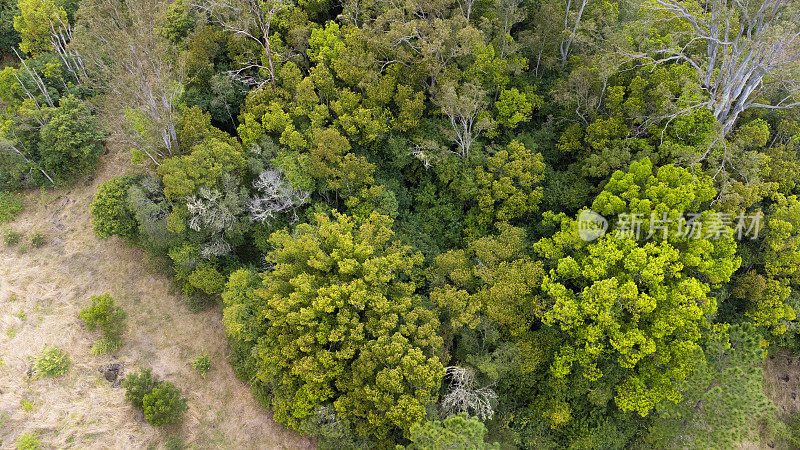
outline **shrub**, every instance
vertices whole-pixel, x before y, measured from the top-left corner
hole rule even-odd
[[[183,413],[188,409],[186,399],[182,398],[178,389],[171,382],[162,382],[153,377],[149,369],[144,369],[133,373],[126,378],[122,385],[126,388],[125,398],[136,408],[143,410],[147,422],[154,426],[174,425],[181,421]]]
[[[196,371],[204,378],[211,366],[211,360],[209,356],[204,353],[199,356],[194,360],[192,364]]]
[[[145,395],[143,399],[143,408],[147,422],[154,426],[175,425],[181,421],[183,413],[188,409],[186,399],[182,398],[178,389],[171,382],[164,382],[153,388],[151,392]]]
[[[23,202],[18,196],[10,192],[4,191],[0,191],[0,223],[11,220],[23,210]]]
[[[143,409],[143,399],[148,394],[157,386],[158,382],[152,375],[150,369],[145,369],[133,373],[127,376],[121,385],[126,389],[125,398],[132,403],[133,406],[138,409]]]
[[[116,305],[113,299],[108,293],[96,296],[91,296],[92,305],[85,308],[79,313],[80,317],[84,322],[90,331],[95,331],[99,329],[103,334],[106,340],[118,343],[125,329],[125,320],[127,315],[122,308]]]
[[[89,173],[95,168],[97,160],[103,149],[103,141],[105,137],[97,120],[82,101],[70,95],[61,99],[60,104],[54,111],[50,121],[42,127],[40,134],[39,151],[43,168],[53,174],[58,182],[64,182],[75,176]]]
[[[133,181],[130,177],[116,177],[100,185],[91,206],[92,221],[94,233],[101,238],[105,238],[115,235],[130,239],[136,236],[138,224],[133,211],[127,206],[128,190]]]
[[[11,246],[15,245],[20,241],[21,237],[21,233],[10,228],[8,228],[3,231],[3,240],[6,246]]]
[[[43,233],[39,232],[36,232],[31,235],[31,245],[36,248],[42,247],[47,241],[46,237]]]
[[[41,444],[39,441],[38,436],[32,433],[27,433],[20,436],[16,441],[16,450],[34,450],[42,448]]]
[[[38,374],[48,377],[55,377],[64,374],[68,371],[71,364],[71,361],[68,355],[58,347],[45,347],[43,351],[37,356],[35,363],[35,368]]]

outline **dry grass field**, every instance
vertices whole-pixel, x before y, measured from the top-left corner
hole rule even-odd
[[[187,448],[313,448],[314,441],[286,430],[270,419],[269,412],[259,406],[246,385],[236,378],[227,361],[227,351],[218,308],[195,314],[188,310],[181,295],[176,292],[164,267],[137,249],[115,238],[101,241],[91,233],[90,204],[97,185],[122,171],[128,157],[125,151],[104,156],[96,177],[68,188],[27,193],[25,212],[8,225],[24,234],[20,243],[10,248],[0,244],[0,432],[0,448],[11,448],[22,433],[36,433],[46,448],[163,448],[169,437],[178,434]],[[189,409],[181,429],[162,431],[137,419],[124,397],[124,388],[112,386],[97,369],[112,362],[123,364],[125,372],[150,367],[157,376],[174,383],[188,400]],[[114,356],[91,356],[89,349],[97,336],[83,327],[77,313],[91,302],[89,296],[109,292],[128,313],[128,328],[124,336],[124,345]],[[73,360],[69,373],[54,379],[36,379],[26,376],[33,357],[47,345],[61,346]],[[192,359],[204,352],[212,357],[212,367],[204,380],[191,366]],[[47,235],[47,243],[38,249],[30,246],[30,234],[39,231]]]

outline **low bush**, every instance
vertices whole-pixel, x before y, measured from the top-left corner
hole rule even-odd
[[[16,194],[6,191],[0,191],[0,223],[12,220],[17,215],[23,210],[23,202]]]
[[[27,433],[20,436],[16,441],[16,450],[37,450],[42,448],[41,444],[39,440],[38,436],[32,433]]]
[[[179,390],[171,382],[162,382],[149,393],[144,396],[143,401],[143,408],[147,422],[154,426],[161,426],[174,425],[180,423],[184,412],[188,409],[186,399],[182,398]]]
[[[16,245],[20,241],[21,237],[21,233],[10,228],[6,228],[3,232],[3,241],[6,246],[11,246]]]
[[[143,398],[155,388],[158,382],[152,375],[150,369],[144,369],[128,375],[122,384],[126,390],[125,397],[136,409],[143,409]]]
[[[102,238],[106,238],[115,235],[131,239],[136,236],[138,225],[134,214],[127,205],[128,191],[133,179],[129,177],[115,177],[99,186],[91,207],[93,229],[96,235]]]
[[[92,305],[85,308],[79,313],[79,317],[85,323],[88,330],[95,331],[99,329],[104,336],[93,345],[91,352],[93,354],[98,355],[115,351],[120,347],[122,335],[125,329],[125,322],[127,315],[123,309],[115,304],[114,299],[107,293],[91,297]]]
[[[43,351],[36,357],[35,364],[35,369],[38,375],[49,377],[54,377],[62,375],[68,371],[71,364],[71,361],[69,357],[63,350],[58,347],[45,347]]]
[[[192,363],[193,366],[198,373],[205,379],[206,374],[211,366],[211,360],[209,356],[204,353],[197,357]]]
[[[46,244],[47,240],[45,235],[40,232],[36,232],[31,235],[31,245],[36,248],[42,247],[42,246]]]
[[[135,408],[143,410],[147,422],[154,426],[160,426],[175,425],[181,422],[184,412],[188,409],[186,399],[182,398],[180,392],[172,383],[160,381],[153,377],[149,368],[130,374],[122,384],[126,389],[125,397]]]

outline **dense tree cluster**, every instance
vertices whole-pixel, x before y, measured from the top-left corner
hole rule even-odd
[[[426,2],[230,0],[24,0],[0,3],[0,50],[17,56],[1,73],[0,180],[4,189],[65,183],[92,170],[107,138],[131,149],[131,171],[101,184],[91,208],[98,237],[119,236],[167,259],[193,308],[221,301],[233,366],[278,421],[334,447],[492,448],[496,445],[548,448],[706,447],[755,439],[774,409],[761,390],[762,364],[768,348],[800,349],[796,320],[800,285],[800,3],[781,0],[726,1],[720,0],[437,0]],[[606,233],[587,236],[587,217]]]

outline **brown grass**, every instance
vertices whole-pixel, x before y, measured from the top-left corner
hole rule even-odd
[[[101,241],[91,233],[89,207],[98,184],[119,173],[128,165],[126,151],[106,155],[96,177],[69,188],[27,193],[25,212],[9,225],[25,234],[21,243],[11,249],[0,244],[0,420],[0,447],[9,448],[22,433],[35,432],[47,448],[127,448],[162,447],[169,432],[178,433],[186,444],[196,448],[313,448],[313,440],[286,430],[271,420],[269,413],[255,401],[247,385],[236,379],[227,361],[227,348],[218,308],[195,314],[188,310],[181,295],[177,294],[164,268],[140,251],[115,238]],[[189,410],[180,430],[163,431],[134,419],[134,410],[124,401],[124,389],[107,382],[97,368],[113,361],[124,364],[125,372],[149,366],[157,376],[175,383],[188,400]],[[97,336],[87,331],[77,318],[78,312],[90,303],[89,296],[109,292],[128,313],[128,329],[116,357],[90,355],[89,350]],[[30,359],[47,344],[60,346],[68,352],[73,363],[68,374],[56,379],[30,379],[25,375],[31,364]],[[204,379],[197,374],[190,362],[203,351],[212,358],[212,368]],[[34,231],[45,232],[49,242],[38,250],[26,243]],[[34,404],[27,412],[22,401]]]

